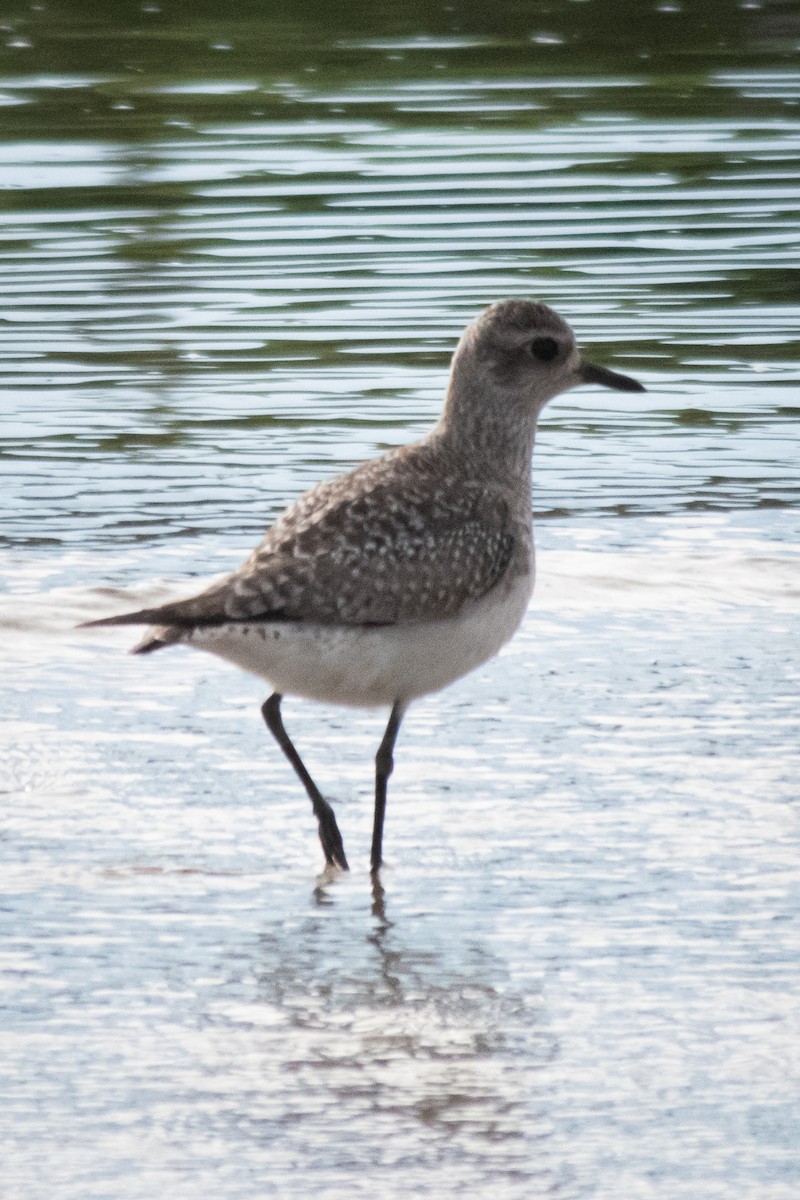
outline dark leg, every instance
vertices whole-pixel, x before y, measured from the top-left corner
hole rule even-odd
[[[393,769],[393,749],[405,710],[405,704],[398,700],[393,706],[383,739],[376,755],[376,783],[373,833],[371,855],[371,868],[373,873],[377,872],[382,864],[382,843],[387,794],[387,783]]]
[[[267,726],[303,784],[312,804],[314,813],[318,820],[319,834],[326,861],[330,865],[336,865],[345,870],[349,869],[344,850],[342,840],[333,810],[328,802],[324,799],[304,765],[298,753],[284,728],[280,712],[281,694],[275,692],[262,706],[261,711]]]

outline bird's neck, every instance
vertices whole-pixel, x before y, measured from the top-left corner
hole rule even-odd
[[[471,477],[495,484],[501,482],[512,488],[530,488],[531,466],[537,415],[533,407],[511,400],[495,386],[471,372],[462,369],[457,356],[454,362],[443,415],[431,435],[442,450],[457,458]]]

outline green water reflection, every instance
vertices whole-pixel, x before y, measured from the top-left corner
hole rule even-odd
[[[501,49],[509,71],[529,70],[533,59],[547,54],[548,63],[600,74],[630,63],[631,56],[656,58],[660,67],[689,60],[701,65],[728,56],[753,60],[783,51],[789,59],[800,18],[793,3],[742,4],[724,0],[705,0],[702,6],[676,3],[639,3],[635,0],[571,0],[485,4],[478,1],[376,3],[366,0],[326,3],[263,2],[246,0],[221,17],[219,4],[194,2],[94,3],[89,0],[70,0],[59,5],[6,4],[9,51],[28,49],[34,70],[65,71],[144,69],[174,74],[186,66],[202,72],[204,78],[227,75],[231,62],[257,74],[307,65],[314,58],[348,77],[364,60],[363,39],[371,39],[385,64],[386,77],[403,73],[391,52],[435,54],[449,66],[472,71]],[[228,65],[220,65],[221,55],[231,56]],[[408,46],[408,38],[422,44]]]
[[[784,427],[797,379],[798,293],[792,268],[800,252],[800,74],[794,65],[800,17],[793,4],[567,2],[545,4],[241,4],[223,17],[213,4],[9,5],[0,42],[0,235],[4,270],[0,279],[0,447],[6,484],[0,504],[0,536],[13,542],[129,535],[152,501],[163,533],[164,481],[190,469],[219,528],[246,523],[268,467],[268,508],[319,476],[414,434],[435,418],[449,353],[463,325],[487,302],[505,295],[540,295],[569,316],[594,357],[646,375],[650,398],[634,408],[575,392],[548,411],[537,459],[537,511],[607,513],[795,503],[798,488]]]

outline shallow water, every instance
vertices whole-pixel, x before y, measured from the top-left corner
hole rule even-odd
[[[146,6],[104,17],[15,8],[4,29],[0,238],[0,544],[2,871],[0,1154],[8,1197],[373,1196],[745,1197],[794,1200],[800,1183],[800,979],[798,378],[796,285],[800,87],[792,6],[704,4],[704,14],[592,2],[524,12],[501,5],[490,30],[479,8],[335,5],[306,17],[243,3],[231,22]],[[119,605],[172,595],[236,564],[287,500],[317,479],[422,433],[436,417],[454,339],[483,304],[506,295],[538,295],[569,317],[590,357],[644,379],[643,397],[586,389],[561,397],[544,413],[533,466],[539,577],[530,615],[500,659],[408,714],[391,783],[382,889],[369,886],[370,768],[384,717],[286,701],[286,722],[338,812],[353,873],[317,877],[321,858],[306,800],[258,718],[263,688],[223,664],[184,651],[132,660],[126,632],[75,633],[76,622]]]

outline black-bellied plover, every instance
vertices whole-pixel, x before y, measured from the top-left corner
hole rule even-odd
[[[443,416],[424,440],[392,451],[311,489],[285,511],[238,570],[189,599],[89,622],[93,625],[153,625],[132,652],[142,654],[180,643],[209,651],[268,681],[274,691],[262,707],[263,718],[312,799],[326,862],[347,870],[347,862],[335,815],[310,776],[283,725],[280,708],[284,694],[357,707],[391,707],[389,721],[377,755],[371,867],[380,869],[387,788],[399,726],[410,701],[441,689],[494,656],[520,625],[533,589],[534,571],[531,501],[531,461],[537,417],[551,398],[581,383],[595,383],[623,391],[645,391],[639,382],[581,359],[570,327],[550,308],[538,302],[509,300],[489,306],[465,331],[454,354]]]

